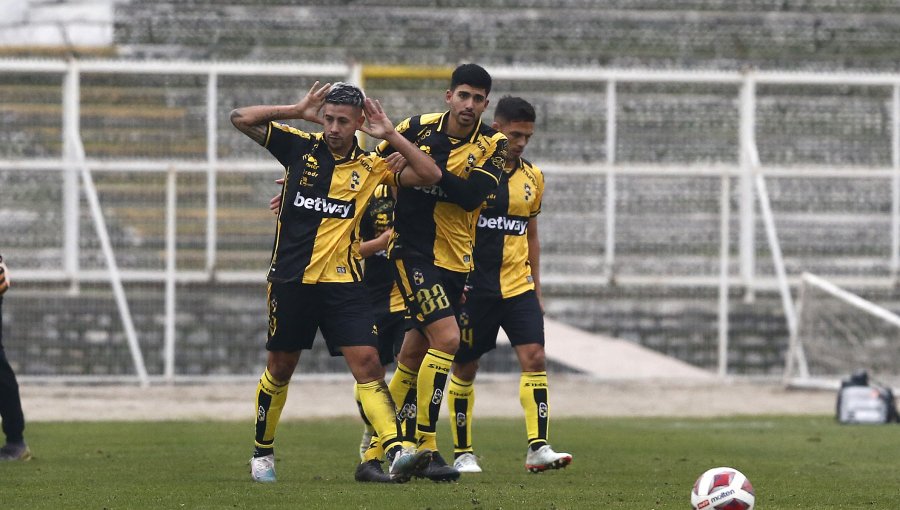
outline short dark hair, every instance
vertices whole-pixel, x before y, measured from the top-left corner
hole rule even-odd
[[[365,100],[365,94],[359,87],[343,82],[335,82],[330,88],[325,99],[326,103],[342,105],[341,104],[362,108]]]
[[[533,106],[527,101],[520,97],[508,96],[504,96],[498,102],[494,114],[494,120],[499,120],[505,122],[535,122],[536,118],[536,114]]]
[[[483,88],[487,94],[491,91],[492,81],[490,74],[485,69],[478,65],[473,63],[459,65],[453,72],[451,76],[450,90],[454,90],[460,85],[465,84],[477,88]]]

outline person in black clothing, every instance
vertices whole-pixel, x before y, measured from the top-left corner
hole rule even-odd
[[[25,424],[17,380],[14,372],[6,356],[2,341],[2,308],[3,296],[9,288],[9,275],[1,255],[0,258],[0,420],[2,420],[2,429],[6,437],[6,442],[0,449],[0,461],[25,461],[32,458],[32,454],[25,441],[23,436]]]

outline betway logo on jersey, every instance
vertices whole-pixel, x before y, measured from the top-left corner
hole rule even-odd
[[[447,198],[446,194],[440,186],[435,184],[436,185],[424,186],[416,186],[412,189],[422,192],[426,194],[435,196],[439,198]]]
[[[355,202],[349,202],[326,197],[304,197],[301,192],[298,192],[293,203],[294,206],[308,210],[321,213],[321,217],[347,219],[352,218],[355,214]]]
[[[491,217],[479,216],[477,226],[479,228],[489,229],[502,231],[505,235],[524,235],[527,229],[528,219],[521,217],[508,217],[504,216],[496,217]]]

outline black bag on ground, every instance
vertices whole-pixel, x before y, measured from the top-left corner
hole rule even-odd
[[[867,372],[863,370],[859,370],[843,381],[838,393],[836,418],[840,423],[849,424],[880,424],[898,421],[898,414],[893,393],[890,388],[875,384],[870,384]]]

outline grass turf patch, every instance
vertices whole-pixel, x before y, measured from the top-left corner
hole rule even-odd
[[[542,508],[689,509],[689,492],[696,477],[708,468],[725,465],[739,469],[755,484],[758,509],[797,508],[900,508],[900,476],[894,468],[900,445],[900,430],[895,426],[841,426],[828,417],[757,417],[699,420],[649,418],[621,419],[553,419],[550,439],[556,450],[572,452],[575,462],[565,470],[534,475],[524,471],[524,424],[517,419],[483,419],[475,421],[475,446],[485,473],[463,476],[458,483],[438,484],[421,479],[405,485],[360,484],[353,480],[361,423],[351,419],[282,422],[276,447],[278,483],[267,485],[250,482],[247,463],[251,451],[253,424],[229,422],[196,423],[168,422],[29,423],[26,434],[36,458],[30,462],[0,464],[0,500],[4,509],[297,508],[456,508]],[[451,459],[450,433],[442,422],[439,437],[445,458]]]

